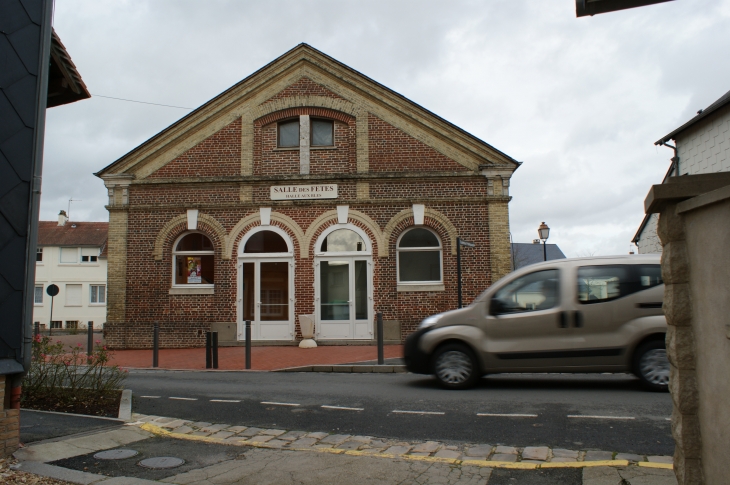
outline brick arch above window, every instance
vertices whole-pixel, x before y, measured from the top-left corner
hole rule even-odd
[[[331,210],[322,214],[313,221],[306,230],[301,248],[301,258],[308,258],[310,247],[318,234],[331,225],[337,224],[338,214],[336,210]],[[382,250],[384,243],[383,234],[378,225],[375,221],[365,214],[356,210],[348,209],[348,222],[351,222],[361,227],[371,234],[377,247],[378,256],[383,258]],[[387,249],[385,255],[387,257]]]
[[[264,125],[282,118],[268,119],[267,116],[291,109],[298,109],[303,108],[309,110],[323,109],[335,113],[340,113],[340,116],[347,116],[349,119],[357,117],[360,109],[350,102],[343,99],[337,99],[320,96],[295,96],[280,99],[260,105],[251,111],[249,119],[257,121],[267,117],[267,119]],[[313,114],[306,112],[301,113],[291,113],[286,116],[293,116],[301,114]]]
[[[304,251],[300,248],[304,247],[302,243],[305,237],[305,233],[297,223],[292,218],[281,213],[272,211],[270,218],[271,223],[285,230],[288,234],[295,246],[299,245],[301,255]],[[255,212],[243,218],[233,227],[228,235],[227,260],[232,257],[235,245],[239,243],[243,235],[251,226],[260,225],[260,212]],[[305,255],[300,257],[306,258]]]
[[[312,107],[299,107],[295,108],[289,108],[284,110],[271,113],[255,120],[254,123],[257,126],[264,126],[274,122],[297,117],[301,115],[308,115],[311,117],[331,119],[348,124],[355,122],[355,117],[345,113],[326,108]]]
[[[153,249],[153,256],[155,260],[162,260],[164,250],[166,244],[170,243],[181,234],[188,230],[187,225],[187,214],[182,214],[173,218],[165,224],[156,237]],[[209,237],[214,244],[218,243],[221,254],[223,259],[230,259],[227,252],[227,235],[225,229],[216,219],[209,215],[205,214],[198,214],[198,220],[199,230]],[[209,231],[202,230],[206,225]]]
[[[433,209],[426,207],[424,213],[424,225],[433,229],[440,235],[445,234],[449,240],[452,255],[456,255],[456,248],[458,231],[451,221],[442,213]],[[388,256],[388,251],[391,238],[395,243],[394,234],[396,239],[403,231],[414,226],[413,213],[412,208],[407,208],[395,215],[387,224],[383,232],[385,254],[384,256]]]

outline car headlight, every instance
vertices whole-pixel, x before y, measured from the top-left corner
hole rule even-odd
[[[426,318],[420,323],[418,329],[421,329],[429,327],[434,325],[441,319],[442,315],[438,314],[439,315],[433,315]]]

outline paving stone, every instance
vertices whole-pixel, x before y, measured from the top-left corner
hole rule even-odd
[[[234,433],[226,431],[220,431],[210,436],[212,438],[220,439],[224,439],[234,435]]]
[[[576,462],[578,461],[577,458],[561,457],[555,457],[549,461],[554,462]]]
[[[363,446],[363,442],[349,440],[335,447],[338,449],[355,450],[359,449],[359,447]]]
[[[313,446],[310,448],[319,449],[332,449],[334,445],[330,444],[317,444]]]
[[[264,435],[279,436],[286,433],[286,430],[272,429],[266,429],[260,432],[260,434]]]
[[[519,450],[515,447],[503,446],[497,446],[494,451],[495,453],[502,454],[512,454],[517,455]]]
[[[605,451],[587,451],[583,461],[594,461],[613,460],[613,453]]]
[[[381,451],[381,449],[373,448],[365,448],[359,451],[362,452],[360,453],[371,455],[375,455],[380,453]]]
[[[250,427],[245,430],[242,432],[238,434],[241,436],[245,436],[249,437],[254,436],[258,434],[263,431],[261,428],[251,427]]]
[[[410,451],[411,447],[412,446],[394,446],[387,448],[383,453],[391,455],[398,455],[396,456],[404,455]]]
[[[212,433],[208,432],[200,431],[196,431],[192,433],[188,433],[192,436],[208,436]]]
[[[238,436],[228,438],[223,440],[227,443],[240,444],[248,440],[244,437]]]
[[[449,445],[444,447],[448,450],[458,450],[458,447],[453,445]]]
[[[673,457],[671,456],[647,456],[647,461],[655,463],[669,463],[669,464],[673,463]]]
[[[263,443],[273,439],[274,437],[275,436],[267,435],[259,435],[253,437],[248,440],[248,442],[253,443]]]
[[[484,459],[490,454],[492,450],[492,445],[480,444],[481,445],[471,446],[467,448],[465,455],[469,457],[479,457]]]
[[[205,422],[195,422],[190,425],[191,426],[197,428],[202,428],[213,425],[211,424],[213,423]]]
[[[249,427],[243,426],[231,426],[226,430],[235,433],[239,433],[247,429]]]
[[[309,438],[313,438],[319,440],[320,440],[328,436],[328,433],[320,432],[312,432],[314,433],[309,433],[304,437]]]
[[[544,463],[544,461],[536,460],[521,460],[521,463],[529,463],[540,464]]]
[[[204,431],[212,432],[212,433],[225,429],[229,427],[229,425],[225,424],[217,424],[208,426],[204,427],[201,427],[201,430]]]
[[[172,421],[167,423],[163,426],[160,426],[164,428],[175,429],[181,427],[190,423],[190,421],[184,420],[174,420]]]
[[[185,434],[189,433],[193,431],[193,428],[192,428],[188,426],[181,426],[178,428],[176,428],[171,431],[174,433],[181,434]]]
[[[152,422],[157,423],[166,424],[177,420],[176,418],[166,417],[160,417],[156,419]]]
[[[320,444],[327,444],[338,445],[344,442],[349,439],[351,435],[346,435],[334,434],[326,437],[320,440]]]
[[[389,447],[391,445],[381,440],[374,440],[372,441],[366,445],[368,449],[369,448],[377,449],[381,450]]]
[[[513,454],[495,454],[491,456],[490,461],[516,462],[517,460],[517,455]]]
[[[439,458],[456,459],[460,459],[462,454],[458,452],[453,450],[447,449],[442,449],[437,452],[432,456]]]
[[[369,443],[373,440],[373,436],[353,436],[349,439],[352,441],[358,441],[362,443]]]
[[[432,456],[431,455],[430,453],[422,452],[412,452],[407,455],[409,456],[428,457]]]
[[[305,448],[310,447],[319,441],[315,438],[301,438],[297,440],[290,443],[289,446],[293,448]]]
[[[151,422],[155,420],[160,418],[160,416],[148,415],[147,415],[140,418],[139,421],[144,422]]]
[[[290,431],[278,437],[282,440],[292,441],[296,440],[306,435],[308,433],[304,431]]]
[[[522,452],[522,457],[523,461],[528,460],[535,460],[544,461],[548,458],[550,451],[549,447],[525,447]]]
[[[428,441],[428,442],[417,444],[412,450],[411,454],[420,453],[432,453],[436,451],[440,448],[441,444],[438,442]]]
[[[579,451],[564,449],[556,448],[552,450],[553,457],[554,459],[551,461],[556,461],[555,458],[570,458],[577,460],[579,456],[580,452]]]
[[[264,446],[271,448],[279,448],[279,449],[289,445],[288,441],[279,440],[277,439],[273,439],[266,442]]]
[[[645,458],[641,455],[625,453],[620,453],[615,456],[616,461],[617,460],[626,460],[634,462],[643,462]]]

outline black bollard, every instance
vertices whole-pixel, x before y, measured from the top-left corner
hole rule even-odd
[[[384,347],[383,324],[383,316],[382,312],[377,312],[377,335],[378,357],[378,365],[384,365]]]
[[[245,366],[246,370],[251,369],[251,321],[247,320],[245,324],[245,339],[246,357]]]
[[[212,332],[212,368],[214,369],[218,369],[218,332]]]
[[[212,368],[212,332],[206,332],[206,369],[208,369]]]
[[[87,324],[87,363],[90,364],[91,362],[91,357],[93,353],[94,348],[93,343],[94,345],[93,338],[93,321],[89,321]]]
[[[152,363],[153,368],[157,368],[159,365],[159,323],[155,322],[153,326],[153,365]]]

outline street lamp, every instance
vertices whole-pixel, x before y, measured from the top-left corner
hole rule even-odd
[[[476,247],[474,243],[468,242],[463,240],[459,237],[457,237],[457,282],[458,304],[458,308],[462,308],[462,289],[461,266],[461,247],[463,246],[472,248]]]
[[[543,241],[544,255],[544,261],[546,261],[547,260],[546,255],[546,242],[549,236],[550,228],[544,223],[546,222],[542,222],[538,229],[539,238]]]

